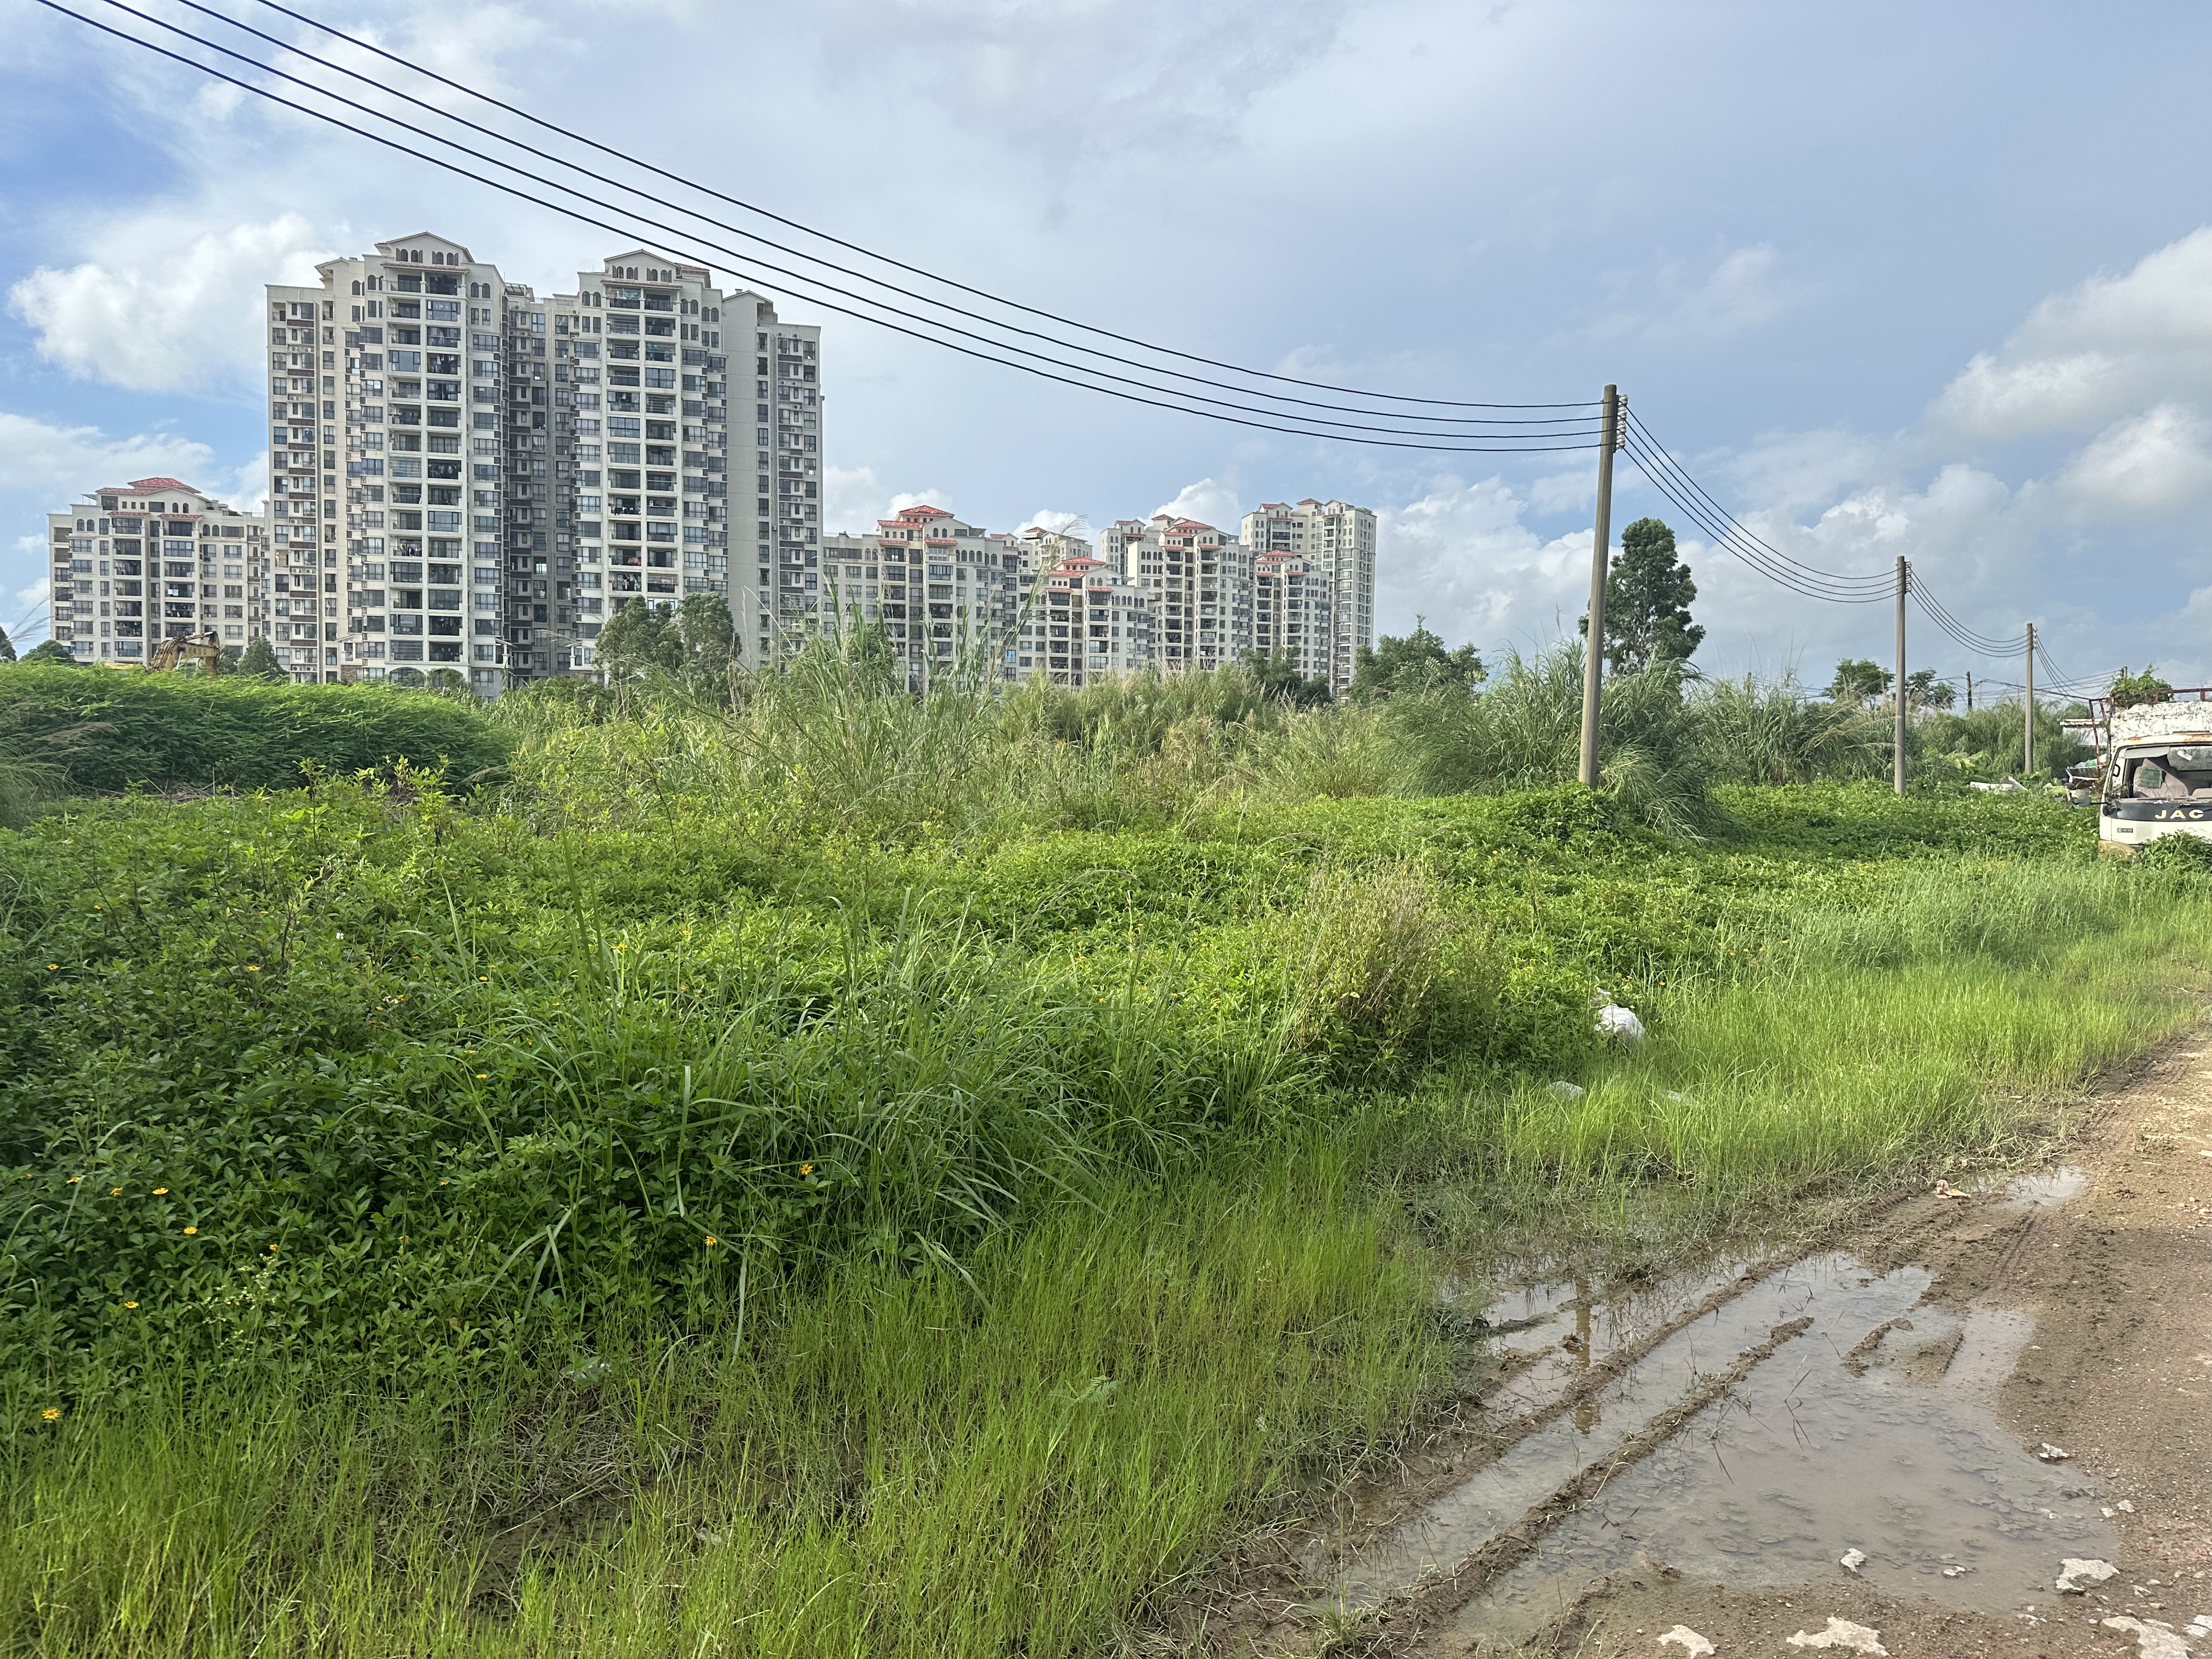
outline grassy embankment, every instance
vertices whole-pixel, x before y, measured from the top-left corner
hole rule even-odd
[[[1869,785],[1700,790],[1662,734],[1617,767],[1613,800],[1573,792],[1421,795],[1510,747],[1430,711],[1309,723],[1129,701],[1106,710],[1028,693],[1015,709],[882,699],[833,674],[761,692],[727,720],[661,705],[590,724],[521,704],[501,715],[522,745],[508,781],[473,799],[371,781],[207,802],[74,801],[0,842],[0,968],[15,981],[0,1034],[6,1516],[0,1626],[20,1650],[52,1655],[432,1651],[983,1655],[1089,1653],[1251,1521],[1400,1433],[1445,1373],[1449,1354],[1427,1310],[1436,1266],[1528,1247],[1661,1249],[1824,1196],[2002,1155],[2036,1131],[2039,1103],[2187,1018],[2212,903],[2186,872],[2098,866],[2079,817],[2040,799],[1890,798]],[[1621,1055],[1587,1034],[1598,987],[1642,1011],[1653,1038]]]

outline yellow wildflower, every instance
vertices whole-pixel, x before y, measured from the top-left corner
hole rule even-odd
[[[195,1236],[198,1231],[196,1226],[187,1225],[183,1231],[185,1236]]]

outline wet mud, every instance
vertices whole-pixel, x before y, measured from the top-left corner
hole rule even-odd
[[[1452,1655],[1515,1651],[1605,1656],[1831,1650],[1930,1655],[2145,1653],[2155,1659],[2212,1659],[2212,1052],[2200,1032],[2104,1100],[2067,1163],[1912,1196],[1877,1212],[1838,1249],[1797,1261],[1723,1260],[1626,1294],[1540,1274],[1481,1308],[1498,1368],[1479,1396],[1402,1480],[1369,1490],[1282,1566],[1272,1617],[1242,1626],[1233,1649],[1261,1653]]]

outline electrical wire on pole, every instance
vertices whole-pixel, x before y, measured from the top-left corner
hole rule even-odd
[[[1599,402],[1489,402],[1381,392],[1253,368],[1145,340],[1022,302],[865,247],[669,170],[406,60],[276,0],[258,3],[295,22],[675,189],[647,188],[457,112],[196,0],[175,3],[318,70],[422,113],[411,121],[120,0],[88,0],[349,113],[336,114],[53,0],[38,0],[52,11],[273,104],[513,198],[734,276],[740,281],[972,358],[1099,395],[1227,424],[1328,442],[1446,453],[1542,453],[1599,449],[1601,479],[1581,771],[1595,781],[1613,457],[1617,449],[1715,546],[1791,592],[1831,603],[1897,602],[1900,726],[1905,707],[1903,602],[1908,592],[1945,635],[1975,655],[2007,655],[2034,641],[1986,636],[1959,622],[1900,560],[1895,577],[1826,571],[1784,552],[1745,526],[1683,468],[1610,387]],[[775,226],[798,240],[768,234],[681,198],[684,192]],[[479,148],[427,124],[425,118],[464,131],[524,160]],[[396,129],[396,139],[355,118]],[[641,201],[676,221],[640,210]],[[742,249],[703,233],[734,237]]]
[[[1909,584],[1909,568],[1906,559],[1899,555],[1895,562],[1895,647],[1893,746],[1893,791],[1902,797],[1907,791],[1908,683],[1906,671],[1906,599]]]
[[[1585,667],[1577,776],[1585,787],[1595,787],[1598,781],[1604,650],[1604,611],[1609,578],[1610,519],[1613,477],[1613,454],[1618,443],[1623,407],[1616,385],[1607,384],[1603,392],[1602,443],[1599,452],[1597,495],[1593,544],[1590,594],[1584,652]]]
[[[569,183],[430,131],[117,0],[100,2],[150,26],[400,131],[403,143],[95,19],[56,0],[39,0],[46,8],[270,101],[507,194],[618,234],[639,237],[702,264],[727,269],[760,287],[951,349],[1064,384],[1209,419],[1296,435],[1378,447],[1466,453],[1543,453],[1595,448],[1598,434],[1592,405],[1570,403],[1512,404],[1406,398],[1402,394],[1347,392],[1375,401],[1425,402],[1462,410],[1492,408],[1564,411],[1532,416],[1436,415],[1372,410],[1232,385],[1178,369],[1159,368],[1018,326],[890,284],[875,285],[944,313],[934,316],[825,277],[757,258]],[[360,73],[316,58],[312,60],[448,119],[461,120]],[[550,167],[568,167],[596,181],[606,179],[465,120],[461,124],[517,147]],[[527,190],[423,149],[428,143],[525,181]],[[1143,370],[1134,376],[1055,352],[1086,355]],[[645,198],[716,226],[724,225],[659,196]],[[1042,350],[1002,333],[1047,341],[1054,350]],[[1247,377],[1291,382],[1265,371],[1235,369]],[[1370,421],[1335,420],[1331,414],[1372,415]],[[1196,385],[1232,392],[1226,398],[1192,389]],[[1163,347],[1152,351],[1201,361]],[[195,4],[203,15],[222,15]]]

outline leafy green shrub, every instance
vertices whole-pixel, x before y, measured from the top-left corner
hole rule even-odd
[[[81,735],[60,758],[72,787],[83,792],[113,792],[136,786],[173,787],[290,788],[301,784],[305,766],[343,775],[367,770],[386,772],[400,763],[464,781],[503,765],[512,753],[512,741],[473,707],[447,698],[386,687],[271,684],[243,676],[208,677],[18,665],[0,674],[0,711],[21,733],[34,738],[75,728]]]
[[[2212,877],[2212,841],[2175,832],[2156,838],[2137,849],[2130,863],[2135,867],[2151,873],[2196,883]]]
[[[1332,1049],[1358,1056],[1370,1065],[1387,1062],[1425,1035],[1433,1010],[1441,954],[1450,926],[1442,912],[1434,877],[1422,866],[1407,861],[1392,866],[1317,872],[1304,901],[1284,920],[1285,944],[1293,952],[1291,1042],[1297,1048]]]

